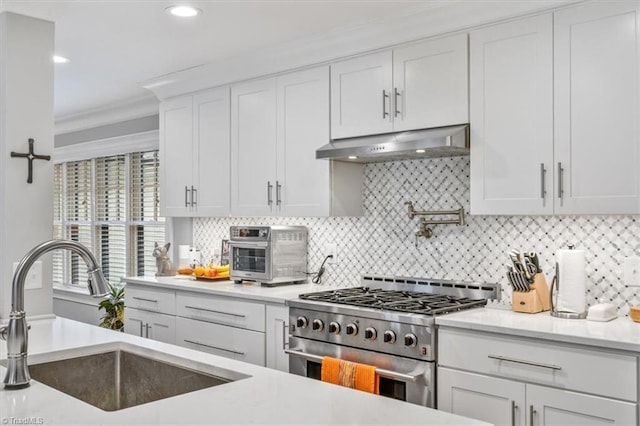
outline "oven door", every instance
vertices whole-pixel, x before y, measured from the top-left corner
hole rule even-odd
[[[290,349],[284,351],[289,355],[289,367],[290,373],[320,380],[321,372],[322,357],[327,356],[344,360],[376,366],[377,372],[380,377],[380,395],[385,396],[420,405],[434,408],[435,372],[435,366],[434,362],[423,361],[342,346],[330,343],[315,341],[291,336],[289,343]]]
[[[254,280],[267,280],[271,279],[271,266],[270,251],[268,242],[244,242],[231,240],[229,244],[230,254],[230,272],[231,278],[235,277],[240,278]]]

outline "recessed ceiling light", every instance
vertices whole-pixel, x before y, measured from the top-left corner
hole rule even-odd
[[[58,64],[71,62],[70,61],[70,59],[62,56],[54,55],[53,58],[53,62]]]
[[[348,159],[353,160],[357,159],[359,157],[355,156],[348,156]]]
[[[418,149],[414,152],[421,154],[426,152],[425,149]]]
[[[186,6],[182,5],[181,6],[175,5],[177,6],[171,6],[165,9],[167,12],[175,16],[182,17],[193,17],[201,13],[201,10],[190,6]]]

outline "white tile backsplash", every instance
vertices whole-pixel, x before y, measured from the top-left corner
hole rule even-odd
[[[469,156],[370,164],[365,167],[364,216],[339,218],[250,217],[244,218],[194,218],[194,243],[206,256],[219,249],[221,239],[228,238],[230,225],[259,224],[286,224],[307,226],[309,230],[309,269],[316,270],[323,259],[325,242],[336,242],[340,259],[337,263],[327,267],[322,284],[329,286],[344,284],[358,285],[360,276],[366,273],[502,283],[506,298],[510,295],[503,264],[508,263],[507,251],[513,249],[538,251],[549,283],[553,275],[554,254],[557,249],[571,244],[586,251],[587,267],[587,302],[590,306],[598,301],[611,302],[618,306],[621,314],[627,314],[629,306],[640,304],[639,289],[625,287],[623,281],[623,265],[625,256],[640,255],[640,216],[466,216],[465,226],[440,225],[433,227],[434,235],[431,239],[420,238],[416,247],[414,235],[420,218],[409,219],[404,201],[413,201],[416,210],[450,210],[462,207],[469,212]]]

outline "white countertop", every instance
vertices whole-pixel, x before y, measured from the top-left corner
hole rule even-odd
[[[640,352],[640,323],[636,323],[627,317],[620,317],[608,322],[599,322],[582,319],[561,319],[550,316],[549,312],[534,314],[519,313],[506,310],[484,308],[469,310],[437,317],[435,322],[442,327],[452,327],[513,335],[518,336],[595,346],[610,349]]]
[[[487,424],[420,406],[324,383],[314,380],[155,341],[108,330],[62,318],[50,320],[31,321],[29,341],[30,362],[38,363],[54,358],[52,351],[68,351],[74,356],[80,356],[91,352],[91,345],[135,345],[147,351],[156,351],[183,358],[189,362],[210,365],[252,376],[242,380],[113,412],[106,412],[33,380],[30,387],[19,390],[0,390],[0,423],[5,424],[97,424],[325,424],[436,424],[446,425]],[[0,358],[6,358],[6,342],[0,342]],[[3,378],[6,370],[0,366],[0,373]],[[89,376],[86,380],[101,380]]]
[[[248,283],[236,284],[232,281],[215,281],[197,280],[190,276],[182,275],[178,275],[173,277],[127,277],[122,280],[128,283],[164,288],[191,291],[261,301],[276,304],[284,304],[288,300],[297,298],[298,295],[302,293],[322,291],[330,289],[329,287],[316,284],[294,284],[269,287],[254,283]]]

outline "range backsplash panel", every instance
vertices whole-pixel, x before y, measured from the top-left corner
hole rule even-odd
[[[627,314],[629,306],[640,305],[639,289],[625,287],[623,280],[624,257],[640,255],[640,216],[477,216],[465,215],[465,226],[441,225],[433,227],[434,235],[431,239],[419,238],[416,245],[415,235],[420,218],[409,219],[405,202],[412,201],[416,210],[450,210],[462,207],[469,212],[469,156],[369,164],[365,166],[364,217],[336,218],[284,217],[211,218],[194,218],[194,245],[202,250],[203,258],[219,250],[222,238],[228,238],[230,225],[282,224],[307,226],[309,230],[309,271],[316,271],[324,257],[324,244],[337,243],[337,262],[327,267],[321,283],[326,286],[359,285],[360,276],[366,273],[502,283],[504,297],[510,298],[511,290],[507,283],[504,264],[509,263],[507,252],[513,248],[538,251],[549,285],[554,272],[554,252],[571,244],[586,251],[587,269],[587,305],[599,302],[613,302],[620,310],[619,314]]]

